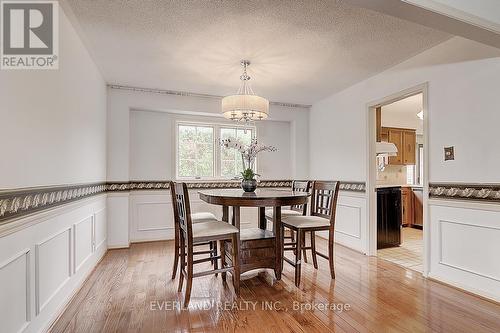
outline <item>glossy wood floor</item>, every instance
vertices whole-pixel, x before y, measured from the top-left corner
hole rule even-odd
[[[110,250],[52,328],[53,332],[289,332],[500,332],[500,305],[481,299],[447,286],[425,279],[418,273],[381,259],[367,257],[341,246],[336,245],[336,280],[330,280],[327,262],[319,257],[319,270],[314,270],[311,263],[303,265],[301,289],[295,288],[293,281],[293,269],[285,263],[282,281],[270,286],[267,275],[256,275],[248,277],[242,282],[240,298],[234,298],[230,279],[224,285],[220,277],[210,276],[194,279],[190,310],[181,310],[178,305],[182,298],[182,294],[177,293],[177,280],[170,279],[173,256],[173,242],[155,242],[132,245],[130,249]],[[327,242],[318,238],[317,247],[325,247]],[[328,310],[325,306],[336,307],[336,311]],[[316,305],[316,309],[307,309],[312,304]],[[302,305],[303,310],[297,309],[297,305]],[[241,307],[232,309],[233,305]]]

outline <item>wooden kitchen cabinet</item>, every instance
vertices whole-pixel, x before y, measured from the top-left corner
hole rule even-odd
[[[415,165],[416,163],[416,134],[415,130],[404,130],[406,131],[402,131],[403,139],[403,155],[402,153],[403,164],[408,165]]]
[[[414,188],[413,191],[413,208],[414,216],[413,220],[412,227],[419,228],[419,229],[423,228],[423,189],[421,188]]]
[[[413,223],[414,225],[414,205],[413,190],[409,187],[402,187],[401,189],[401,193],[402,201],[401,199],[402,215],[402,225],[405,226],[412,226]]]
[[[413,129],[398,128],[386,127],[382,127],[380,133],[380,137],[382,141],[387,141],[395,144],[398,150],[397,156],[389,157],[389,165],[416,165],[416,131]]]

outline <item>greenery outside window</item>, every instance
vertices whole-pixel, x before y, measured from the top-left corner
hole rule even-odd
[[[219,140],[231,137],[239,139],[243,144],[249,144],[252,138],[257,135],[254,127],[247,127],[226,125],[199,123],[190,123],[178,122],[176,128],[176,173],[177,179],[232,179],[238,176],[242,170],[241,154],[233,149],[227,149],[219,146]]]

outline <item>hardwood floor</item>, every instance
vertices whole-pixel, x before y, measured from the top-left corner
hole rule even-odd
[[[479,332],[500,332],[500,305],[490,302],[436,282],[424,279],[419,273],[380,259],[365,256],[341,246],[336,245],[336,280],[330,280],[328,261],[318,258],[319,269],[315,270],[310,262],[302,265],[302,282],[300,290],[294,286],[294,275],[292,267],[285,263],[281,281],[272,286],[263,274],[242,277],[240,298],[234,298],[230,277],[227,284],[223,284],[221,277],[210,276],[194,279],[190,308],[182,311],[179,303],[183,295],[176,292],[178,280],[170,280],[173,255],[173,242],[152,242],[132,245],[130,249],[110,250],[53,326],[50,332],[262,332]],[[317,248],[325,249],[326,241],[318,237]],[[312,304],[316,305],[315,309],[306,308]],[[239,310],[233,309],[233,305],[240,306]],[[301,304],[303,309],[296,309]]]

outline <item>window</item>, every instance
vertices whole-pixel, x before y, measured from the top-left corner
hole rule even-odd
[[[176,139],[177,145],[176,163],[177,179],[211,179],[220,178],[231,179],[238,175],[242,170],[242,165],[241,156],[237,150],[220,147],[219,143],[220,139],[224,139],[232,137],[238,139],[245,144],[249,144],[256,132],[254,127],[241,127],[213,124],[200,124],[184,123],[178,122],[177,127]]]
[[[241,154],[237,150],[221,147],[220,161],[221,169],[221,177],[226,178],[232,178],[239,174],[243,169]],[[220,128],[220,138],[225,139],[233,137],[238,139],[238,140],[246,145],[250,144],[252,136],[252,130],[247,130],[239,128]]]
[[[420,185],[424,184],[423,183],[424,165],[424,153],[423,144],[418,144],[418,148],[417,169],[416,168],[417,174],[417,183]]]
[[[183,178],[208,177],[214,177],[214,128],[206,126],[178,125],[178,154],[177,164],[178,177]]]

